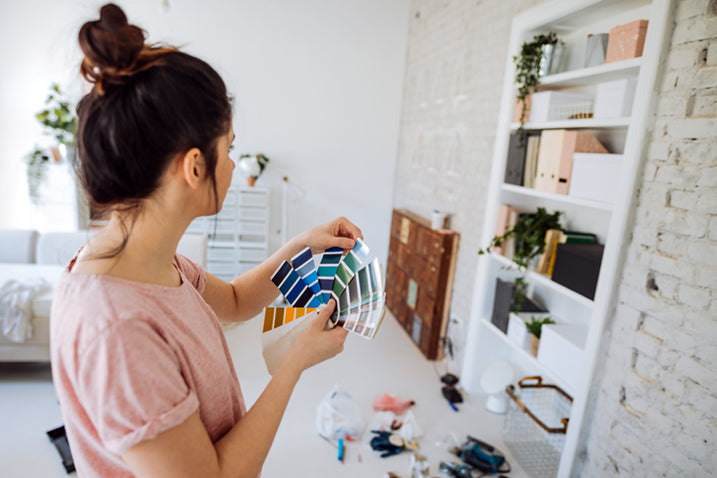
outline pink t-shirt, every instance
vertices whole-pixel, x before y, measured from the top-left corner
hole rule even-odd
[[[173,263],[181,274],[182,286],[174,287],[147,284],[101,275],[64,274],[54,295],[51,316],[51,354],[53,379],[59,398],[72,455],[80,476],[124,477],[133,475],[120,457],[132,446],[180,424],[197,410],[213,443],[225,435],[247,411],[227,345],[215,313],[202,297],[207,275],[204,269],[178,254]]]

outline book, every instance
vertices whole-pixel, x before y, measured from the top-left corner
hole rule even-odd
[[[533,188],[535,184],[535,179],[537,171],[537,165],[540,140],[540,135],[534,134],[536,135],[529,135],[527,139],[525,166],[523,177],[523,187],[529,188]]]
[[[544,245],[544,250],[539,259],[536,271],[541,274],[549,274],[549,268],[554,252],[556,245],[562,237],[563,233],[560,229],[550,229],[546,231]]]

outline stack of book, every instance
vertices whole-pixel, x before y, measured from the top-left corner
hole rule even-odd
[[[591,133],[583,131],[557,130],[551,130],[541,131],[530,130],[516,132],[510,136],[504,182],[510,184],[536,189],[541,191],[566,195],[569,193],[573,166],[573,157],[575,153],[587,153],[608,154],[607,150]]]
[[[551,229],[546,232],[545,239],[545,248],[543,253],[540,257],[537,265],[536,272],[552,277],[554,268],[557,249],[558,244],[569,244],[573,243],[588,244],[597,244],[597,235],[589,233],[570,231],[563,231],[556,229]]]

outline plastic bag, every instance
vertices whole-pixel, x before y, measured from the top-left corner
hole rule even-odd
[[[324,437],[333,440],[344,438],[355,440],[361,435],[364,427],[364,421],[358,405],[348,393],[341,390],[335,384],[332,389],[320,402],[317,408],[316,421],[316,428],[318,433]]]

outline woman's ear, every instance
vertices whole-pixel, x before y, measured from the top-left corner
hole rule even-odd
[[[205,163],[204,158],[200,150],[196,147],[187,151],[181,159],[181,171],[184,179],[188,186],[193,189],[197,189],[205,176]]]

